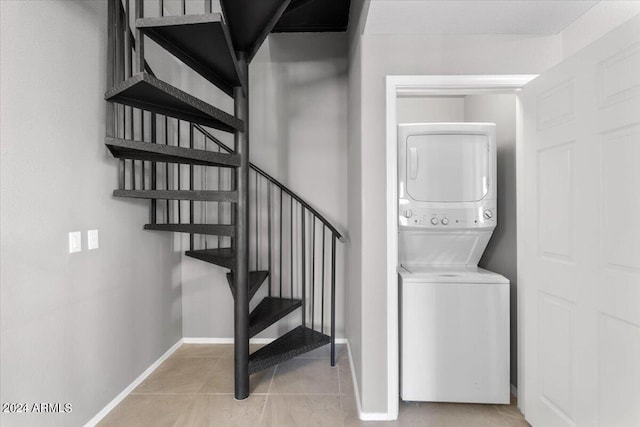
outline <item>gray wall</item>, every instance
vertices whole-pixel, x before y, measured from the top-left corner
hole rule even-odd
[[[511,384],[517,387],[517,237],[516,182],[516,96],[512,94],[493,94],[489,95],[475,95],[465,97],[464,113],[466,122],[496,122],[498,207],[498,222],[488,246],[480,261],[479,266],[503,275],[510,280],[510,326],[511,346],[510,350],[511,368]]]
[[[346,245],[347,285],[345,289],[345,334],[348,341],[353,363],[353,373],[357,390],[362,390],[363,386],[362,368],[363,364],[362,345],[362,307],[365,303],[362,297],[362,263],[361,252],[356,249],[362,246],[362,224],[360,220],[362,213],[362,195],[361,166],[362,134],[361,124],[362,110],[362,69],[361,30],[365,13],[362,12],[369,4],[363,0],[352,0],[350,8],[348,39],[348,178],[347,186],[348,192],[348,222],[349,238]]]
[[[362,149],[350,151],[349,165],[356,164],[360,166],[358,179],[361,184],[361,192],[350,196],[350,200],[357,197],[360,201],[359,211],[353,215],[349,214],[349,229],[359,228],[362,233],[360,240],[351,242],[349,257],[362,260],[357,284],[350,281],[349,286],[360,286],[360,304],[350,304],[348,309],[360,309],[361,334],[359,338],[361,358],[353,361],[361,366],[355,369],[362,377],[359,381],[362,410],[373,414],[387,411],[386,257],[386,214],[385,95],[385,75],[497,74],[527,74],[541,72],[561,60],[561,45],[559,37],[538,37],[509,35],[449,36],[395,35],[358,35],[361,52],[361,86],[360,90],[361,122],[351,119],[350,126],[358,126],[360,133],[350,133],[357,141],[348,141]],[[352,325],[346,324],[349,331]]]
[[[111,192],[117,185],[117,163],[107,152],[103,143],[105,130],[106,2],[66,1],[1,1],[1,152],[0,167],[1,175],[0,208],[1,232],[0,260],[1,332],[1,402],[71,402],[74,412],[64,415],[2,414],[2,426],[70,426],[84,424],[181,338],[180,254],[172,251],[172,236],[142,231],[149,214],[147,202],[112,199]],[[83,231],[83,252],[68,254],[67,232]],[[100,233],[100,249],[87,251],[86,230],[98,228]]]
[[[284,184],[321,212],[324,216],[343,230],[347,228],[347,72],[347,35],[342,33],[318,34],[271,34],[250,65],[250,119],[251,161]],[[183,335],[190,338],[231,338],[233,334],[233,304],[225,276],[226,270],[188,257],[183,257]],[[337,242],[337,289],[336,330],[338,337],[344,336],[345,249],[343,243]],[[262,332],[257,338],[271,338],[279,336],[300,322],[300,314],[297,310],[284,320]],[[256,305],[268,291],[264,285],[251,303]],[[183,77],[182,84],[193,88],[195,79],[191,76]]]

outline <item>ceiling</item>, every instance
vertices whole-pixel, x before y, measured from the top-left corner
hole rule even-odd
[[[446,1],[432,0],[370,0],[364,30],[365,34],[509,34],[550,35],[559,33],[596,4],[598,0],[493,0],[489,1],[481,0],[450,0]]]

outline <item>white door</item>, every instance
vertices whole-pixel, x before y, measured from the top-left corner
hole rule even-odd
[[[521,343],[522,363],[519,388],[521,403],[527,419],[534,427],[565,426],[640,427],[640,19],[639,15],[526,85],[521,96],[523,112],[522,186],[523,193],[520,222],[520,281],[521,291],[520,320],[524,330]]]

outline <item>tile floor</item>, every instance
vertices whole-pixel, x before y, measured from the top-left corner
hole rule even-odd
[[[301,357],[293,359],[251,377],[251,395],[246,401],[235,401],[233,397],[233,345],[216,345],[184,344],[102,420],[99,426],[129,427],[162,426],[269,427],[351,427],[355,426],[384,427],[392,426],[431,427],[473,427],[528,426],[516,406],[428,403],[401,403],[399,419],[393,422],[362,422],[358,418],[346,346],[337,345],[337,367],[331,368],[329,360],[329,345]]]

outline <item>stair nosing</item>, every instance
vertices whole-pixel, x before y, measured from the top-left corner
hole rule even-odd
[[[113,190],[113,197],[123,197],[145,199],[174,200],[212,201],[237,203],[237,191],[198,190],[128,190]]]
[[[188,148],[150,142],[110,137],[105,137],[105,144],[115,158],[132,158],[131,156],[115,154],[111,147],[126,149],[142,153],[157,154],[158,156],[177,157],[183,159],[185,162],[179,162],[167,160],[170,163],[193,164],[206,166],[229,167],[240,167],[240,156],[233,153],[221,153],[205,150]],[[157,160],[146,160],[154,162],[163,162],[159,159]],[[144,160],[140,158],[135,160]]]
[[[196,234],[226,236],[235,237],[235,226],[226,224],[190,224],[170,223],[168,224],[145,224],[143,229],[149,230]],[[169,228],[171,227],[180,228],[184,228],[184,230],[163,230],[163,227]],[[194,228],[194,230],[189,230],[190,226]],[[211,230],[207,232],[206,228],[211,228]]]

